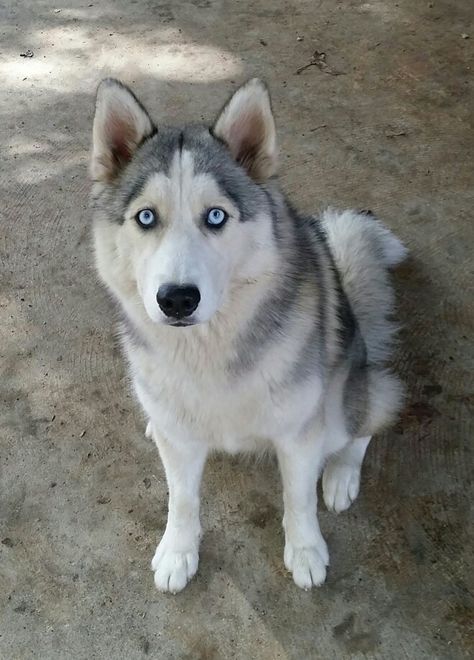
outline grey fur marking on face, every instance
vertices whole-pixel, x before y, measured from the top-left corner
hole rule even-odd
[[[155,173],[162,172],[167,175],[175,153],[187,150],[192,153],[194,166],[196,174],[203,173],[209,174],[214,178],[224,194],[232,200],[239,210],[241,222],[251,219],[255,216],[256,210],[260,210],[265,203],[265,193],[235,162],[224,145],[212,135],[207,127],[202,125],[192,125],[181,128],[160,128],[139,147],[128,165],[123,171],[113,187],[114,192],[113,203],[117,210],[115,217],[117,222],[123,223],[125,210],[136,196],[138,196],[148,180]]]
[[[286,273],[282,282],[261,304],[253,318],[249,320],[246,330],[237,339],[235,350],[235,357],[228,365],[229,372],[236,376],[240,375],[253,368],[264,355],[267,349],[284,336],[286,326],[290,323],[293,312],[298,302],[298,294],[301,282],[297,275],[297,271],[292,271]]]
[[[265,196],[262,190],[235,161],[230,155],[228,150],[208,129],[201,126],[188,127],[185,136],[185,142],[184,147],[192,152],[194,168],[197,174],[202,173],[210,174],[216,181],[225,194],[232,200],[239,210],[241,222],[254,218],[256,213],[265,208]]]
[[[314,279],[314,290],[319,299],[317,319],[315,317],[315,331],[311,338],[316,345],[316,354],[321,355],[321,338],[324,334],[325,301],[321,275],[317,255],[308,249],[308,243],[305,237],[301,219],[283,198],[279,200],[266,189],[265,194],[269,203],[274,235],[278,230],[278,221],[287,216],[287,229],[286,242],[281,235],[276,243],[277,247],[283,250],[281,257],[283,271],[275,275],[279,285],[272,290],[249,321],[244,332],[239,335],[235,348],[236,356],[228,365],[229,371],[236,377],[255,367],[265,354],[278,340],[285,336],[287,328],[305,301],[301,293],[307,272],[311,272]],[[298,369],[298,359],[294,369]],[[311,355],[314,349],[311,345]]]

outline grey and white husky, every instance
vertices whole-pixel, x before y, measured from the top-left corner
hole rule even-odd
[[[395,327],[391,320],[394,302],[388,271],[405,257],[405,247],[368,212],[332,211],[311,217],[300,215],[280,192],[275,175],[277,167],[277,141],[268,90],[259,79],[251,79],[232,96],[212,127],[194,125],[177,128],[156,125],[130,90],[115,79],[106,79],[99,85],[93,129],[92,163],[94,230],[97,265],[101,277],[123,311],[122,338],[135,391],[149,421],[147,431],[159,449],[169,487],[168,523],[152,562],[157,588],[176,593],[196,574],[200,539],[199,489],[206,458],[210,451],[245,452],[275,449],[283,483],[285,548],[283,562],[298,586],[307,589],[324,583],[329,554],[317,520],[317,481],[321,473],[325,505],[338,513],[348,507],[358,494],[361,465],[371,437],[395,418],[403,395],[399,380],[386,369]]]

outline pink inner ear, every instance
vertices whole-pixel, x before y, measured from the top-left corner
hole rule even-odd
[[[137,136],[132,117],[128,116],[122,116],[115,114],[108,117],[107,130],[107,141],[110,147],[113,159],[116,166],[122,166],[130,160],[132,155],[133,149],[136,145],[137,140]]]
[[[263,140],[265,131],[265,127],[260,113],[255,111],[249,111],[242,114],[231,126],[229,132],[228,143],[235,158],[239,160],[245,157],[246,152],[256,150]]]
[[[234,124],[230,127],[228,141],[229,147],[234,157],[247,171],[250,176],[256,180],[265,179],[265,175],[263,167],[266,155],[263,148],[266,132],[265,122],[260,112],[254,110],[242,114]]]

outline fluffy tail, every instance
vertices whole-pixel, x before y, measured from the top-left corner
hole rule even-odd
[[[400,241],[369,212],[361,212],[349,211],[339,212],[329,209],[323,214],[321,219],[336,266],[341,278],[342,285],[359,324],[366,345],[369,364],[382,365],[390,358],[392,339],[397,327],[391,319],[394,305],[394,293],[390,283],[388,270],[401,262],[407,255],[407,251]]]
[[[408,255],[408,250],[397,237],[380,222],[375,217],[370,211],[362,211],[357,214],[358,219],[363,218],[368,219],[369,223],[367,227],[372,234],[372,239],[377,243],[383,260],[387,268],[394,268],[405,260]]]
[[[367,417],[364,424],[364,428],[360,432],[360,436],[370,436],[382,430],[394,422],[402,407],[405,394],[405,389],[399,378],[387,370],[374,367],[369,369]]]

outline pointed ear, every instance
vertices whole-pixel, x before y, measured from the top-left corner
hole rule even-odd
[[[135,151],[144,139],[153,133],[155,129],[148,113],[128,88],[115,79],[108,78],[101,82],[97,91],[95,115],[93,125],[93,142],[90,169],[91,176],[94,181],[110,182],[118,175],[121,170],[131,159]]]
[[[256,78],[249,81],[235,92],[219,116],[213,128],[213,134],[226,143],[233,156],[247,171],[250,176],[258,182],[263,182],[276,172],[277,164],[277,149],[275,125],[268,91],[263,82]]]

